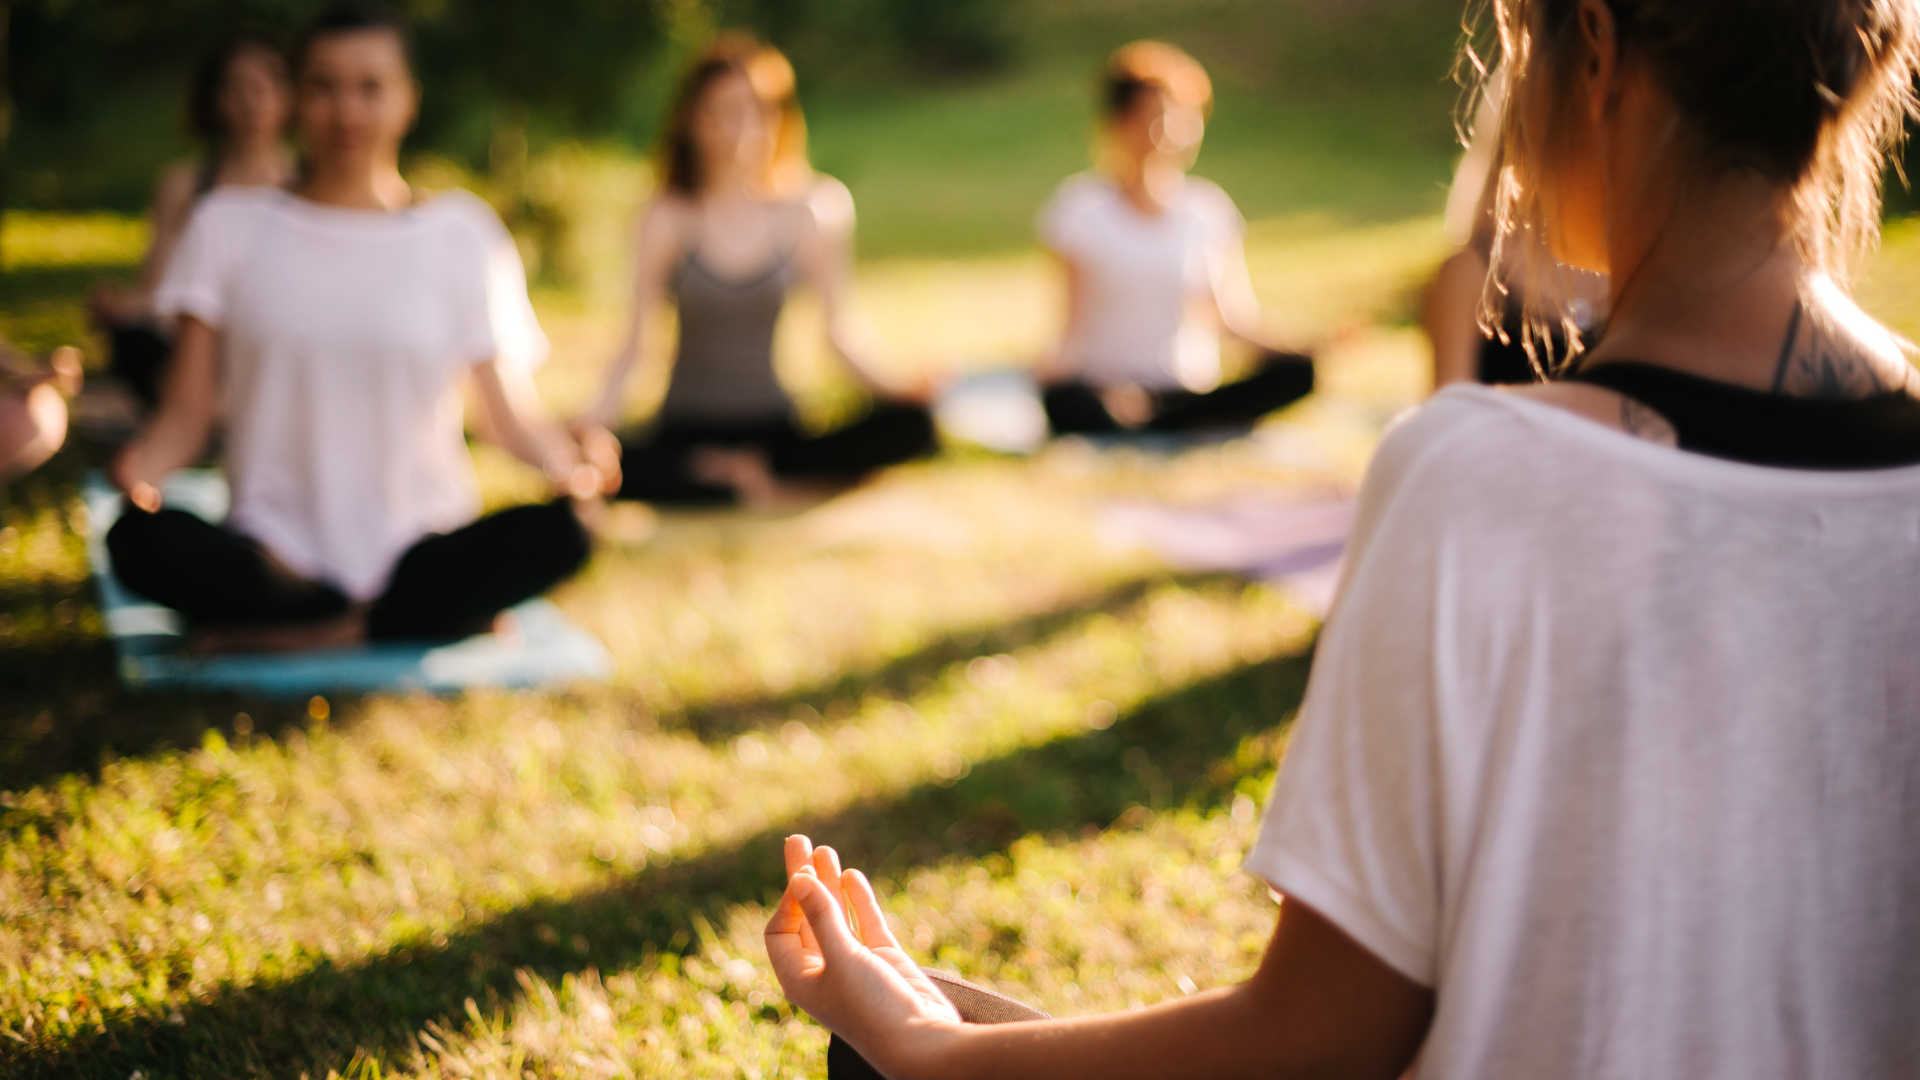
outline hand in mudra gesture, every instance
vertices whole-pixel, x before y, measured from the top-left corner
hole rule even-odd
[[[807,836],[790,836],[784,845],[789,884],[764,933],[769,959],[787,999],[852,1044],[865,1058],[884,1068],[906,1066],[944,1027],[962,1022],[952,1004],[905,953],[887,925],[869,881],[859,870],[841,869],[836,851],[828,847],[814,848]]]

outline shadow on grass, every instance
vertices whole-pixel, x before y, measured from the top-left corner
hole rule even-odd
[[[248,726],[267,736],[307,723],[303,705],[234,695],[159,696],[128,690],[119,678],[112,644],[84,624],[95,603],[91,582],[15,582],[0,586],[0,624],[6,627],[0,650],[0,791],[19,791],[68,775],[92,776],[105,760],[197,745],[210,727],[232,738],[236,717],[245,712]]]
[[[906,698],[924,691],[949,667],[963,661],[1010,651],[1046,640],[1073,627],[1093,614],[1116,614],[1145,598],[1150,592],[1164,586],[1200,588],[1214,582],[1243,580],[1220,574],[1168,574],[1164,572],[1120,584],[1101,593],[1022,618],[952,632],[909,655],[861,670],[838,672],[833,678],[779,695],[701,703],[680,712],[680,723],[704,742],[720,741],[747,730],[770,728],[790,718],[802,706],[824,714],[836,703],[856,703],[871,695]]]
[[[210,727],[232,738],[236,716],[244,712],[253,731],[268,736],[307,723],[302,704],[233,694],[158,695],[131,690],[119,680],[113,646],[97,628],[96,595],[91,581],[13,577],[0,582],[0,791],[19,791],[69,775],[92,776],[104,760],[196,746]],[[41,470],[0,490],[0,527],[14,516],[62,509],[74,503],[86,471],[107,461],[109,450],[77,437]]]
[[[1092,731],[979,764],[953,787],[924,787],[823,815],[788,821],[727,846],[656,868],[569,900],[534,903],[458,934],[439,946],[416,940],[358,968],[323,966],[281,984],[230,989],[183,1009],[182,1024],[155,1017],[118,1022],[60,1045],[0,1043],[0,1072],[19,1077],[81,1076],[122,1080],[137,1069],[151,1078],[254,1074],[326,1076],[328,1069],[345,1069],[359,1049],[386,1056],[403,1054],[429,1020],[460,1027],[465,998],[513,997],[515,969],[525,968],[551,979],[593,965],[610,972],[631,966],[658,952],[687,948],[695,913],[717,916],[733,902],[770,902],[783,885],[782,839],[799,830],[840,848],[851,864],[894,879],[947,856],[981,857],[1028,833],[1069,833],[1110,826],[1132,807],[1213,807],[1228,799],[1236,782],[1271,765],[1268,756],[1240,753],[1246,738],[1274,731],[1299,704],[1310,660],[1304,655],[1246,667],[1146,703],[1105,731]],[[587,943],[584,953],[569,946],[577,938]]]
[[[270,737],[306,726],[303,703],[233,694],[176,693],[154,694],[127,689],[118,679],[112,647],[104,638],[81,630],[74,621],[95,602],[91,584],[0,584],[0,619],[38,619],[49,624],[26,643],[0,650],[0,791],[22,790],[69,775],[94,776],[103,761],[197,746],[209,728],[232,740],[236,716],[245,713],[256,735]],[[703,705],[682,713],[685,726],[702,741],[723,740],[746,730],[776,726],[803,705],[826,713],[836,701],[858,701],[872,693],[904,697],[918,691],[955,663],[1041,641],[1071,628],[1090,614],[1120,612],[1162,585],[1204,586],[1213,576],[1157,576],[1124,584],[1093,597],[1018,620],[949,635],[906,657],[781,695]],[[342,695],[332,701],[344,716],[358,696]]]

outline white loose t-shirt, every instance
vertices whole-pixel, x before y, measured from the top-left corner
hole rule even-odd
[[[461,386],[470,366],[492,359],[511,364],[538,364],[548,346],[532,310],[520,257],[495,213],[474,195],[455,190],[395,213],[327,207],[278,190],[218,189],[202,199],[156,294],[155,307],[163,316],[193,315],[220,333],[231,528],[259,541],[296,573],[337,586],[357,601],[378,596],[402,553],[423,536],[467,525],[478,513],[477,488],[462,429]]]
[[[1220,380],[1220,344],[1217,330],[1207,322],[1188,318],[1190,305],[1212,298],[1225,257],[1244,234],[1244,221],[1228,195],[1211,181],[1188,176],[1178,197],[1157,217],[1141,213],[1111,181],[1093,174],[1079,174],[1064,181],[1039,216],[1038,230],[1044,245],[1075,265],[1083,285],[1082,319],[1064,348],[1063,358],[1083,379],[1097,386],[1131,384],[1154,390],[1211,390]]]
[[[1467,1080],[1737,1080],[1920,1076],[1920,468],[1836,474],[1755,467],[1662,448],[1513,394],[1466,386],[1445,391],[1386,438],[1367,479],[1340,596],[1319,643],[1306,699],[1248,868],[1322,914],[1400,973],[1436,991],[1437,1011],[1416,1075]]]

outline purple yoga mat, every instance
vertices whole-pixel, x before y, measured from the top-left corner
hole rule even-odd
[[[1111,543],[1146,546],[1176,570],[1231,573],[1284,584],[1304,603],[1323,615],[1330,609],[1355,505],[1346,497],[1288,492],[1249,492],[1206,505],[1184,506],[1139,502],[1112,504],[1101,515],[1101,532]]]

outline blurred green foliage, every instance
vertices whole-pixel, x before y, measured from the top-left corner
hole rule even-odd
[[[989,68],[1007,55],[1001,15],[1011,0],[839,0],[707,2],[703,0],[547,0],[539,4],[471,0],[399,0],[414,27],[416,60],[427,92],[413,145],[478,167],[488,160],[503,129],[510,138],[609,138],[644,145],[682,53],[720,25],[748,26],[792,46],[804,72],[857,71],[870,79],[897,79],[920,71],[967,72]],[[181,92],[198,54],[226,31],[248,26],[288,40],[327,0],[18,0],[10,5],[9,81],[17,112],[8,204],[47,208],[102,207],[133,209],[143,204],[155,163],[188,150],[178,134]],[[834,62],[835,56],[860,58],[851,66]]]

